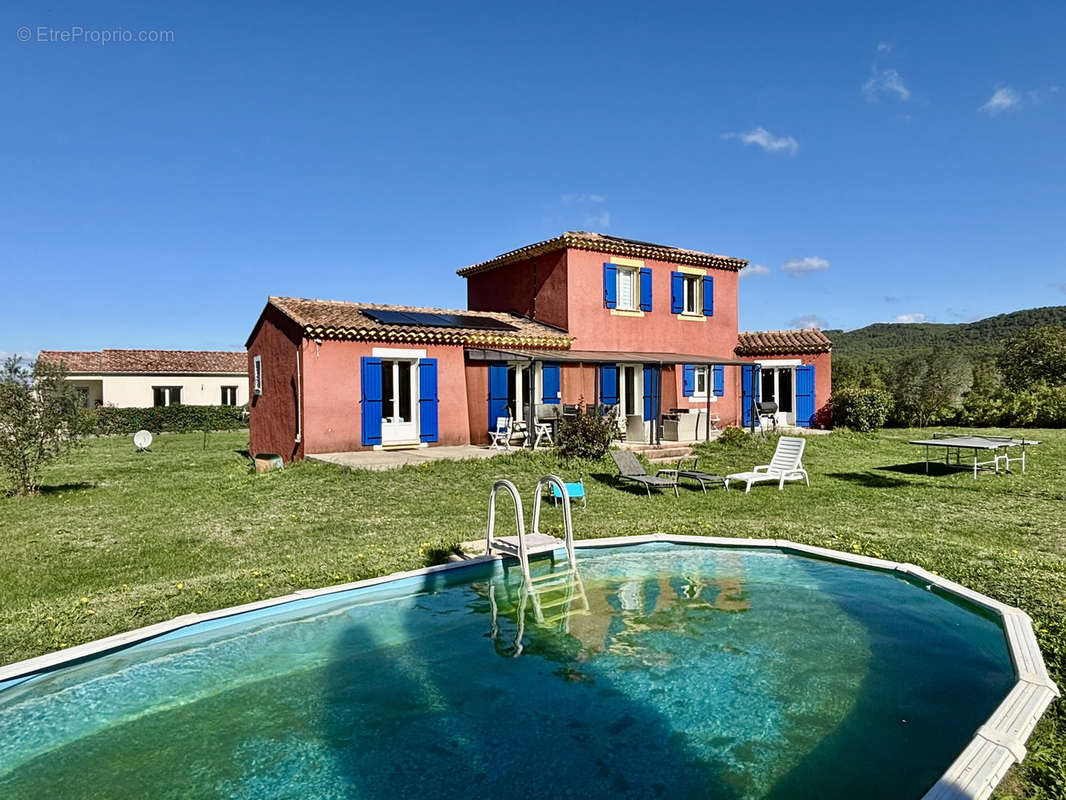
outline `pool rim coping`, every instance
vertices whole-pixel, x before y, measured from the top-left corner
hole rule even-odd
[[[1016,678],[1015,685],[943,775],[921,800],[982,800],[988,797],[1011,767],[1026,757],[1025,743],[1048,706],[1062,695],[1047,671],[1029,615],[1020,610],[915,565],[778,539],[759,539],[655,533],[642,535],[575,540],[575,550],[666,543],[738,548],[769,549],[897,574],[918,584],[934,587],[994,613],[1000,618]],[[328,596],[506,559],[503,555],[489,554],[317,589],[302,589],[282,596],[206,612],[181,615],[171,619],[0,667],[0,691],[39,675],[195,625],[312,598]]]

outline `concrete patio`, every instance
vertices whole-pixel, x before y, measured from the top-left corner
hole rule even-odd
[[[331,453],[307,455],[308,460],[339,465],[354,469],[363,469],[383,471],[409,465],[414,465],[443,460],[455,461],[479,458],[484,460],[508,451],[473,445],[460,445],[458,446],[438,446],[423,448],[400,450],[375,450]]]

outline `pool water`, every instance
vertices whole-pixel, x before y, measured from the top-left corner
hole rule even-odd
[[[895,575],[765,550],[655,544],[579,551],[580,584],[570,584],[571,602],[550,605],[550,595],[541,597],[543,616],[557,620],[538,625],[533,600],[523,601],[519,571],[492,564],[427,575],[424,580],[301,601],[277,609],[206,623],[0,690],[0,798],[367,798],[515,797],[918,798],[933,784],[1012,687],[1015,675],[998,621]]]

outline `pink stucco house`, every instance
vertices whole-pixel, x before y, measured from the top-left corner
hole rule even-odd
[[[275,297],[270,297],[247,342],[251,396],[251,451],[274,452],[289,460],[315,453],[486,442],[498,416],[532,421],[571,404],[614,406],[629,437],[654,442],[672,429],[662,424],[665,414],[681,413],[702,436],[711,420],[716,426],[757,424],[756,401],[776,401],[778,423],[803,427],[823,425],[831,378],[831,342],[818,330],[743,332],[738,331],[738,274],[748,263],[742,259],[585,232],[569,232],[458,270],[467,283],[468,309],[460,311]]]

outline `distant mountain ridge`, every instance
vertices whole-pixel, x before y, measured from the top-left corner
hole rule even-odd
[[[1066,325],[1066,306],[1049,306],[1012,312],[968,323],[877,323],[850,331],[836,329],[823,331],[833,343],[833,354],[859,358],[884,358],[888,360],[939,347],[963,352],[976,359],[993,356],[1003,340],[1033,327],[1048,325]]]

